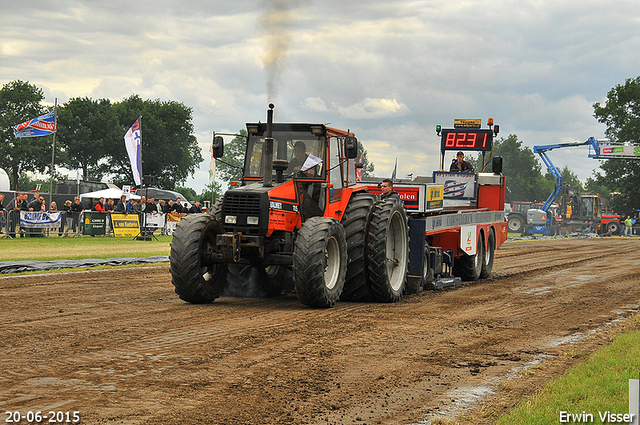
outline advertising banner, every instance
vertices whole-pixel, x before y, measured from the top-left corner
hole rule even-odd
[[[441,184],[444,186],[444,199],[471,200],[475,199],[476,195],[476,173],[434,172],[434,183]]]
[[[144,225],[149,228],[160,228],[164,227],[165,221],[165,215],[163,214],[145,214]]]
[[[182,219],[182,218],[186,216],[186,214],[182,214],[171,213],[167,214],[167,235],[172,235],[177,225]]]
[[[113,229],[115,237],[134,237],[140,234],[140,227],[139,216],[136,214],[112,214],[111,216]]]
[[[106,213],[89,211],[84,211],[84,220],[83,235],[89,235],[93,236],[100,235],[105,235],[106,227]]]
[[[52,213],[40,211],[20,211],[20,228],[59,228],[61,223],[61,212],[52,212]]]

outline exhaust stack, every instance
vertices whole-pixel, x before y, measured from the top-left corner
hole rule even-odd
[[[273,185],[272,175],[273,165],[273,141],[272,134],[273,112],[274,105],[271,102],[269,105],[269,109],[267,112],[267,126],[265,138],[265,142],[263,156],[264,163],[263,176],[263,187],[272,187]]]

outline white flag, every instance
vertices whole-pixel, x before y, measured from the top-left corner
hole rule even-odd
[[[134,180],[136,185],[141,185],[142,181],[141,180],[142,171],[141,162],[141,135],[140,116],[127,132],[124,137],[126,149],[130,159]]]

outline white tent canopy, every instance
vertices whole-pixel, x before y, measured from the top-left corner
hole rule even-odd
[[[80,198],[91,198],[98,199],[102,197],[106,199],[111,198],[117,201],[125,193],[121,190],[116,188],[110,188],[102,190],[80,194]],[[127,199],[140,199],[140,196],[129,192]]]

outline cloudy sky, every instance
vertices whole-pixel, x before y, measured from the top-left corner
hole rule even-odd
[[[275,121],[320,122],[354,132],[364,145],[378,177],[390,176],[397,157],[399,174],[429,175],[439,167],[439,142],[434,126],[452,127],[454,118],[482,118],[493,117],[504,137],[514,133],[528,146],[604,137],[605,127],[593,118],[593,103],[605,101],[608,90],[640,74],[640,3],[636,0],[494,0],[490,1],[424,0],[351,2],[342,0],[211,0],[98,1],[88,0],[28,1],[0,0],[0,83],[20,79],[42,87],[48,104],[65,102],[74,97],[108,98],[117,102],[135,93],[146,99],[175,100],[193,108],[196,135],[207,159],[212,132],[236,132],[249,121],[265,120],[268,102],[275,103]],[[600,163],[587,157],[587,147],[556,150],[549,155],[558,168],[567,165],[584,181]],[[195,175],[185,183],[199,192],[207,185],[209,160],[204,161]]]

